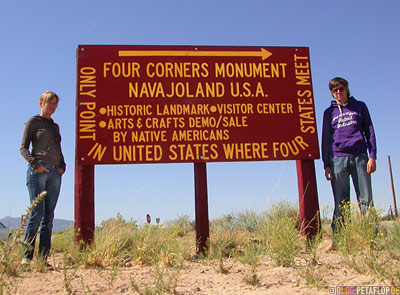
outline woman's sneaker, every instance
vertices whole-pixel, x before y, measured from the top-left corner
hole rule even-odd
[[[20,266],[25,268],[29,268],[31,263],[31,259],[27,258],[23,258],[20,264]]]

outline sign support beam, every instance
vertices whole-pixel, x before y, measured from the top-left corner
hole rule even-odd
[[[311,238],[317,234],[320,230],[321,226],[319,210],[319,205],[315,169],[314,160],[297,160],[296,162],[298,182],[299,200],[300,217],[301,227],[301,231],[303,235],[307,236],[307,238]]]
[[[89,245],[94,241],[94,237],[95,221],[94,214],[95,210],[94,201],[94,165],[89,165],[85,166],[79,165],[75,165],[75,222],[74,226],[75,230],[75,242],[78,243],[82,242]]]
[[[206,162],[201,162],[199,163],[194,163],[194,173],[195,195],[195,210],[196,232],[196,237],[197,253],[205,253],[208,249],[207,241],[209,240],[209,227],[208,204],[207,183]]]

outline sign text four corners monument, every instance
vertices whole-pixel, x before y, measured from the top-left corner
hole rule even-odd
[[[94,237],[94,165],[111,164],[179,163],[194,163],[195,203],[197,239],[200,250],[204,249],[209,235],[208,216],[206,162],[217,162],[295,160],[297,167],[300,214],[303,234],[314,235],[319,229],[319,211],[314,162],[319,156],[309,54],[307,47],[140,46],[120,45],[80,45],[77,50],[76,148],[75,153],[75,218],[76,240],[91,243]]]

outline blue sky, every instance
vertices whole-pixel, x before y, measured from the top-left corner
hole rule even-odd
[[[0,95],[2,103],[1,128],[4,138],[1,144],[3,162],[0,180],[1,194],[0,218],[7,216],[21,216],[29,204],[25,183],[26,163],[18,151],[25,122],[30,116],[39,113],[38,98],[45,90],[55,91],[62,98],[53,119],[60,125],[63,139],[62,145],[67,165],[55,218],[74,219],[74,181],[76,70],[76,49],[80,44],[137,45],[297,46],[309,46],[319,139],[321,131],[322,114],[331,99],[327,84],[332,77],[341,76],[349,79],[352,96],[367,103],[374,122],[378,145],[377,171],[373,176],[373,188],[376,207],[384,209],[393,204],[388,165],[388,154],[391,158],[396,188],[400,171],[398,124],[396,120],[400,106],[400,98],[398,90],[400,75],[399,41],[400,23],[398,16],[400,2],[396,0],[380,1],[341,1],[329,2],[312,0],[308,1],[208,1],[104,1],[3,1],[0,5]],[[194,216],[193,164],[147,164],[143,165],[104,165],[95,167],[95,211],[96,223],[121,213],[126,219],[132,218],[142,223],[147,213],[162,220],[171,220],[182,215]],[[298,201],[296,167],[294,161],[267,161],[269,162],[207,163],[209,215],[211,219],[230,213],[251,210],[261,212],[283,199],[293,203]],[[333,201],[330,185],[325,179],[321,160],[315,160],[320,207],[333,209]]]

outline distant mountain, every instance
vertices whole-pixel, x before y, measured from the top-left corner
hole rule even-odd
[[[65,229],[73,226],[74,225],[74,221],[61,219],[54,219],[53,224],[53,232],[59,232],[65,230]],[[1,219],[0,218],[0,222],[11,229],[16,229],[20,227],[21,218],[17,217],[9,217],[7,216]]]

